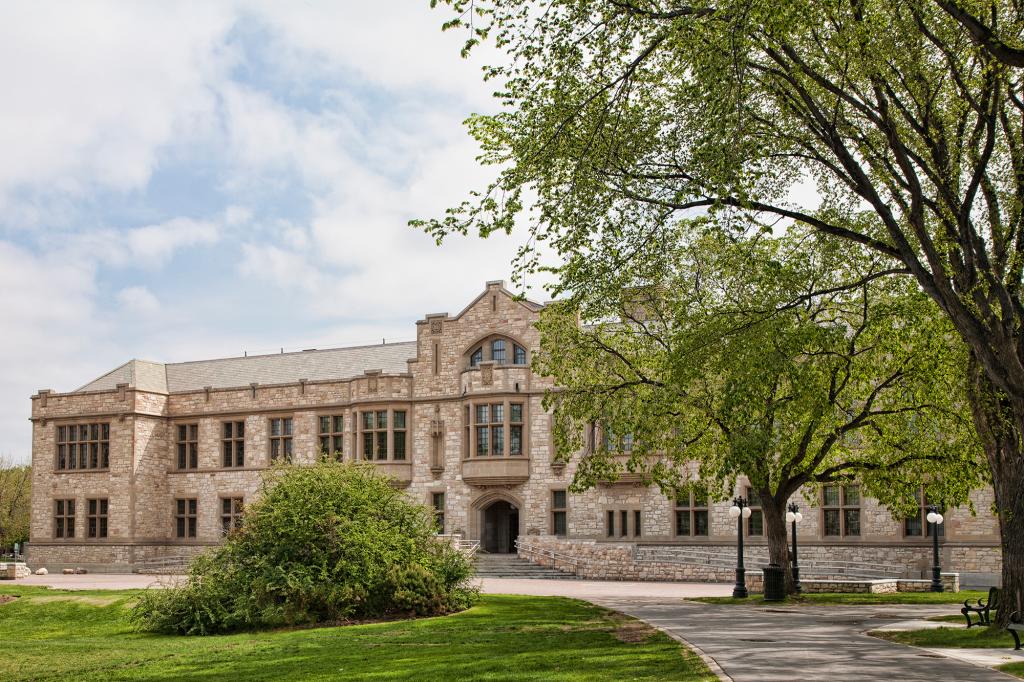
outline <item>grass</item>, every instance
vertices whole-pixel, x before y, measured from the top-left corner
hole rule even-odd
[[[930,592],[909,592],[882,594],[862,593],[816,593],[791,596],[780,602],[766,602],[760,595],[742,599],[730,597],[707,597],[695,598],[694,601],[716,604],[741,604],[763,606],[794,605],[835,604],[859,605],[890,604],[962,604],[965,599],[987,598],[987,592],[975,591],[962,591],[957,593],[951,592],[934,593]]]
[[[942,627],[937,629],[906,631],[873,631],[869,633],[873,636],[897,643],[925,648],[993,648],[1010,650],[1013,646],[1013,638],[1006,630],[995,627],[949,628]],[[997,666],[998,670],[1024,679],[1024,663],[1018,662]],[[951,617],[930,618],[930,620],[944,620]],[[960,622],[965,622],[960,615]]]
[[[287,630],[204,637],[154,635],[135,632],[124,618],[138,591],[59,591],[35,587],[2,587],[0,593],[19,597],[0,606],[0,628],[3,654],[0,658],[0,680],[318,680],[341,679],[372,680],[502,680],[528,681],[675,680],[709,682],[716,679],[696,655],[662,633],[638,621],[583,602],[562,598],[487,595],[471,610],[445,617],[339,627]]]

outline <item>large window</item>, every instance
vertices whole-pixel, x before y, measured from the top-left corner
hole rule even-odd
[[[436,532],[443,535],[445,531],[445,494],[442,492],[434,492],[431,499]]]
[[[751,514],[747,521],[747,534],[750,536],[760,536],[764,535],[763,520],[763,512],[761,508],[761,501],[759,496],[753,489],[748,487],[747,494],[748,505],[751,510]]]
[[[225,536],[242,526],[242,518],[244,507],[244,498],[238,497],[233,498],[221,498],[221,516],[222,532]]]
[[[489,404],[475,404],[469,412],[472,421],[471,428],[473,451],[473,456],[481,457],[490,456],[494,457],[519,456],[523,455],[523,403],[487,403]]]
[[[927,498],[920,487],[915,493],[915,500],[917,504],[917,511],[913,514],[904,520],[904,534],[908,537],[931,537],[931,524],[927,523],[926,517],[928,512],[928,507],[931,503]],[[944,524],[937,525],[939,538],[944,536]],[[945,513],[945,507],[940,505],[940,513]]]
[[[391,410],[384,409],[360,412],[361,426],[361,438],[363,457],[367,460],[385,460],[404,461],[407,457],[407,414],[405,410]],[[389,433],[391,445],[389,454]]]
[[[61,425],[56,427],[56,440],[57,444],[56,465],[57,470],[74,470],[105,469],[109,468],[109,423],[91,423],[89,424]]]
[[[707,500],[707,496],[703,493],[695,491],[690,491],[681,494],[676,500],[675,513],[675,535],[683,537],[706,537],[709,533],[709,514]]]
[[[510,364],[523,366],[527,364],[527,353],[524,347],[506,338],[494,338],[473,349],[469,355],[469,367],[478,367],[485,359],[491,361],[498,365]]]
[[[342,461],[344,446],[344,417],[340,415],[321,415],[319,419],[319,445],[321,453],[338,461]]]
[[[185,539],[190,538],[195,538],[197,535],[197,499],[193,498],[175,499],[175,515],[176,537]]]
[[[822,508],[823,512],[823,535],[833,537],[860,536],[861,498],[859,486],[855,485],[840,486],[836,485],[828,485],[823,488]]]
[[[270,457],[272,462],[283,460],[288,463],[292,462],[293,447],[292,440],[293,426],[293,418],[285,417],[280,418],[270,418]]]
[[[554,490],[552,493],[552,534],[556,536],[563,537],[567,536],[567,495],[566,490]]]
[[[75,537],[75,499],[55,499],[54,534],[55,538],[61,538],[70,539]]]
[[[181,470],[198,468],[198,424],[179,424],[176,429],[177,433],[176,443],[177,457],[177,468]]]
[[[222,467],[241,467],[245,465],[245,452],[244,447],[245,425],[244,421],[232,421],[222,423]]]
[[[87,499],[87,538],[106,538],[108,531],[108,502],[107,498]]]

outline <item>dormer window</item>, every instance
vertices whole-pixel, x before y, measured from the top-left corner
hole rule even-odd
[[[483,360],[483,348],[479,347],[471,354],[470,359],[470,367],[477,367]]]
[[[513,364],[518,365],[526,365],[526,353],[525,349],[517,344],[514,344],[513,360]]]
[[[506,345],[504,339],[497,339],[491,342],[491,359],[497,364],[504,364],[506,361]]]

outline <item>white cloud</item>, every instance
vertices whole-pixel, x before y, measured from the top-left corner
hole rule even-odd
[[[128,312],[146,316],[150,316],[160,312],[161,306],[157,297],[144,286],[133,286],[122,289],[117,293],[116,298],[119,304]]]
[[[11,192],[20,188],[83,197],[96,188],[127,190],[143,187],[153,173],[161,147],[179,138],[209,131],[216,103],[213,84],[225,78],[234,56],[224,46],[223,39],[233,20],[228,8],[212,3],[32,3],[4,3],[0,16],[0,87],[5,94],[0,121],[0,208],[15,208],[23,220],[34,215],[11,199]],[[37,204],[36,211],[46,214],[45,208]]]
[[[370,343],[415,337],[414,321],[427,312],[457,311],[481,290],[485,280],[505,277],[520,238],[453,239],[439,250],[427,236],[406,226],[410,218],[437,215],[486,181],[461,123],[468,113],[491,108],[490,85],[480,82],[480,59],[462,60],[457,54],[465,35],[439,33],[444,11],[430,11],[424,1],[408,0],[385,12],[375,3],[168,3],[6,4],[0,8],[0,150],[0,248],[0,316],[11,329],[0,336],[0,351],[10,368],[0,394],[0,451],[24,452],[29,445],[28,395],[42,386],[68,391],[134,355],[170,361],[272,349]],[[187,191],[151,211],[119,211],[118,199],[138,203],[165,164],[195,157],[196,173],[224,205],[191,204]],[[214,268],[242,275],[231,292],[210,288],[199,301],[177,301],[171,259],[221,243]],[[292,297],[316,331],[270,325],[257,332],[226,328],[218,312],[264,305],[265,287]],[[280,196],[302,208],[262,214],[266,197]],[[246,31],[255,26],[261,38],[243,46]],[[195,260],[188,276],[201,283],[204,275]],[[126,215],[154,216],[126,228]],[[1,241],[12,234],[24,244]]]

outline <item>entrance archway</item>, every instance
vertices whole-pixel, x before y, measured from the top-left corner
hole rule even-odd
[[[488,553],[511,553],[516,551],[515,543],[519,534],[519,509],[513,504],[505,500],[497,500],[482,510],[481,539],[481,548]]]

